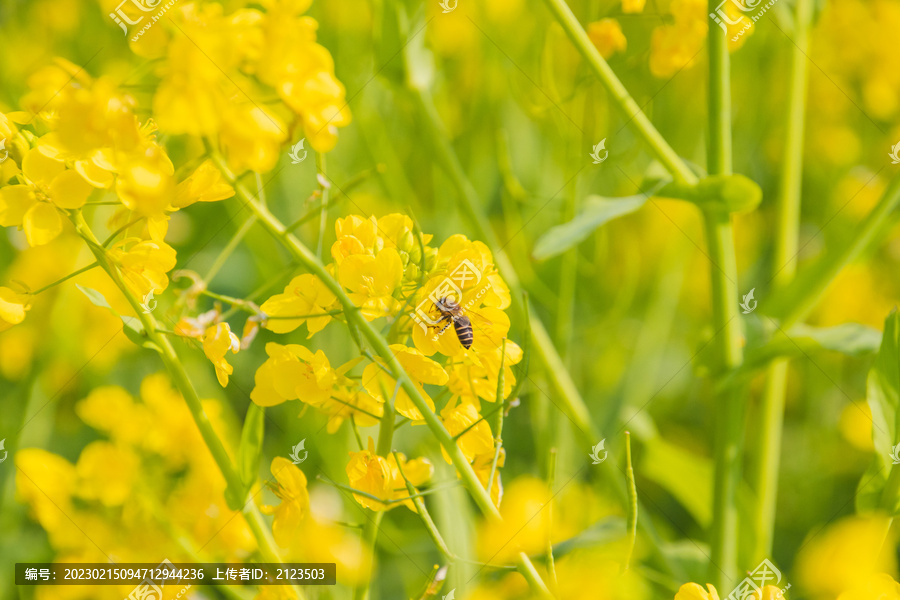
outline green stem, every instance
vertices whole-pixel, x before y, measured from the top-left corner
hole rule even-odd
[[[558,586],[558,582],[553,551],[552,535],[553,531],[553,504],[552,499],[547,506],[548,515],[547,522],[546,557],[548,571],[550,576],[550,580],[554,586]],[[554,493],[555,488],[558,452],[555,447],[550,449],[550,457],[548,465],[548,488],[551,494]]]
[[[251,216],[238,230],[229,241],[207,273],[202,279],[206,284],[210,284],[216,275],[256,221],[255,217]],[[260,190],[260,194],[263,192]]]
[[[377,538],[379,526],[384,510],[374,512],[373,517],[368,520],[364,528],[362,536],[363,547],[367,554],[368,563],[365,567],[368,576],[355,587],[354,600],[366,600],[369,595],[369,590],[374,571],[375,545]],[[379,456],[386,457],[391,453],[394,428],[394,414],[393,403],[400,386],[399,380],[395,387],[393,395],[390,400],[384,403],[383,414],[380,421],[379,434],[376,452]],[[382,389],[382,394],[387,398],[386,391]]]
[[[541,578],[530,559],[524,552],[520,552],[517,557],[518,571],[525,577],[533,591],[536,591],[539,597],[548,600],[554,600],[554,596],[550,592]]]
[[[773,278],[776,285],[786,285],[796,273],[801,198],[803,151],[808,73],[807,49],[812,12],[812,0],[798,0],[795,7],[795,33],[793,41],[791,76],[786,124],[787,128],[783,166],[778,198],[778,213],[774,254],[774,268],[778,270]],[[759,450],[751,483],[757,497],[752,518],[755,542],[754,561],[759,561],[770,556],[772,551],[785,400],[789,360],[776,360],[769,367],[760,409],[761,419],[756,446]]]
[[[330,188],[327,184],[327,177],[325,173],[326,163],[325,153],[316,153],[316,165],[320,187],[321,199],[319,231],[316,253],[317,257],[321,260],[323,250],[324,236],[327,224],[327,209],[329,202],[329,198]]]
[[[313,274],[317,276],[336,297],[344,309],[349,324],[361,332],[379,355],[383,358],[414,404],[422,414],[426,424],[447,452],[467,489],[484,514],[493,518],[499,518],[499,513],[479,481],[473,469],[436,414],[430,410],[421,393],[402,367],[383,336],[365,319],[344,290],[322,263],[304,244],[286,230],[285,226],[265,207],[258,203],[244,186],[235,182],[235,178],[219,154],[214,152],[213,159],[228,180],[233,184],[238,195],[244,200],[264,226]]]
[[[737,571],[738,514],[736,504],[737,487],[740,479],[743,400],[739,392],[730,389],[715,396],[716,431],[715,448],[715,471],[709,576],[721,590],[729,588]],[[713,371],[718,375],[738,366],[742,361],[741,338],[741,320],[738,314],[737,274],[731,215],[704,211],[705,227],[711,263],[711,283],[715,350],[719,360]],[[732,170],[731,107],[730,73],[727,37],[716,27],[709,27],[709,137],[707,167],[710,175],[730,175]],[[709,0],[710,12],[715,12],[716,0]]]
[[[362,547],[369,553],[364,557],[365,563],[361,569],[367,574],[366,580],[358,583],[354,591],[354,600],[366,600],[369,596],[369,582],[373,574],[374,560],[375,544],[381,520],[384,514],[384,511],[376,511],[367,522],[363,530],[361,541]]]
[[[30,292],[31,295],[36,295],[41,293],[46,290],[58,285],[80,274],[99,266],[100,262],[95,262],[76,271],[60,279],[42,287],[34,292]]]
[[[152,314],[144,312],[139,301],[125,284],[116,266],[110,262],[84,218],[79,210],[73,216],[73,221],[78,232],[87,242],[97,261],[107,273],[124,296],[143,325],[144,333],[157,347],[161,358],[169,373],[173,383],[182,395],[188,407],[206,445],[218,466],[228,487],[233,490],[242,490],[243,486],[239,476],[221,440],[216,433],[184,368],[168,338],[159,332],[158,324]],[[244,508],[243,512],[258,544],[261,553],[269,562],[281,562],[273,540],[267,529],[262,524],[262,519],[253,502],[248,500]],[[296,586],[292,586],[302,599],[306,595]]]
[[[645,141],[660,161],[676,180],[683,183],[695,183],[697,178],[651,123],[635,101],[593,44],[573,13],[564,0],[545,0],[546,4],[579,52],[586,60],[589,66],[610,94],[612,102],[629,118],[629,123]]]
[[[627,507],[627,523],[628,543],[624,565],[624,570],[628,570],[635,546],[638,515],[638,506],[636,486],[632,461],[631,444],[630,432],[625,431],[626,457],[626,476],[629,501]]]
[[[481,210],[478,194],[468,179],[456,154],[449,143],[434,105],[426,91],[415,87],[409,87],[410,91],[427,125],[424,129],[437,155],[434,162],[443,168],[457,190],[464,211],[476,231],[476,235],[491,248],[496,265],[511,291],[513,309],[519,314],[529,316],[531,344],[557,394],[554,401],[575,425],[582,444],[589,448],[602,438],[592,421],[589,411],[543,324],[532,308],[526,305],[527,297],[523,294],[517,273],[496,237],[485,214]],[[659,562],[666,565],[672,575],[680,577],[684,571],[661,552],[662,543],[651,521],[647,518],[640,523],[643,533],[649,538],[650,546]],[[627,499],[626,490],[612,470],[603,470],[602,474],[622,501]]]

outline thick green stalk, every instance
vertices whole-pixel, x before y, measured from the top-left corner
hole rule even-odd
[[[375,511],[364,526],[361,542],[366,553],[364,559],[366,563],[362,570],[367,574],[366,579],[358,583],[354,591],[354,600],[368,600],[370,589],[370,584],[374,570],[374,565],[376,548],[375,547],[381,519],[383,518],[384,511]],[[394,427],[394,417],[393,402],[398,390],[398,387],[391,398],[383,404],[384,411],[380,423],[376,454],[385,458],[391,453]],[[383,394],[387,397],[386,390],[383,390]],[[412,491],[410,495],[416,493]]]
[[[715,398],[715,470],[709,577],[724,591],[729,590],[737,572],[738,518],[736,502],[737,487],[740,480],[743,398],[739,391],[727,390]],[[738,312],[737,273],[731,215],[705,212],[705,227],[711,263],[711,283],[715,350],[718,357],[715,373],[719,374],[736,367],[742,362],[741,321]],[[708,175],[731,175],[732,168],[730,65],[726,35],[717,28],[710,26],[708,38],[709,50],[709,138],[707,158]],[[709,0],[709,11],[715,12],[717,0]]]
[[[629,118],[629,123],[645,141],[660,161],[677,181],[684,183],[695,183],[697,179],[684,162],[655,128],[646,116],[593,44],[569,7],[564,0],[545,0],[547,5],[565,31],[567,35],[609,93],[613,102]]]
[[[336,297],[344,309],[348,323],[359,330],[373,347],[376,353],[383,359],[421,413],[427,425],[449,455],[464,484],[483,513],[489,517],[499,518],[499,513],[479,481],[471,466],[440,420],[429,407],[419,391],[400,364],[385,339],[362,315],[342,287],[327,270],[323,263],[301,242],[293,235],[287,232],[285,225],[255,199],[246,187],[238,183],[220,155],[213,153],[213,159],[228,180],[235,188],[237,194],[251,209],[263,225],[312,273],[317,276]]]
[[[740,479],[743,402],[740,391],[728,389],[715,397],[715,468],[710,575],[720,589],[726,589],[732,583],[737,572],[737,550],[738,528],[736,498],[738,483]],[[742,358],[740,318],[737,313],[738,305],[736,283],[737,275],[730,218],[707,214],[705,224],[711,262],[713,317],[715,352],[719,361],[714,368],[717,375],[741,365]]]
[[[354,600],[366,600],[369,596],[369,582],[372,578],[374,562],[375,545],[380,524],[385,511],[376,511],[369,519],[364,527],[361,539],[361,545],[368,554],[364,559],[366,563],[363,568],[366,572],[368,576],[366,581],[358,583],[354,591]]]
[[[239,476],[221,440],[213,428],[204,410],[200,399],[168,338],[160,332],[158,324],[152,314],[145,312],[136,298],[125,284],[115,265],[111,263],[81,213],[76,211],[72,219],[79,233],[88,243],[89,247],[100,265],[107,273],[122,293],[140,320],[147,338],[156,345],[161,358],[175,386],[182,395],[204,440],[230,490],[241,490],[243,486]],[[268,562],[282,562],[277,551],[276,546],[253,501],[247,501],[242,512],[255,537],[261,553]],[[306,597],[298,586],[292,586],[302,599]]]
[[[812,0],[797,0],[795,8],[795,33],[793,41],[791,74],[786,124],[787,128],[782,174],[779,188],[774,263],[776,271],[774,282],[779,286],[787,284],[796,273],[801,198],[803,151],[808,73],[807,49],[812,10]],[[760,409],[761,421],[755,446],[759,451],[751,483],[757,497],[752,518],[755,542],[754,561],[759,561],[771,555],[773,539],[784,410],[789,361],[781,358],[768,367],[767,379]]]

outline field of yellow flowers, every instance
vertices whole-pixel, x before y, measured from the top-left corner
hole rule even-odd
[[[0,600],[776,600],[900,600],[896,514],[900,513],[900,173],[900,0],[0,0]],[[284,581],[190,579],[147,574],[101,581],[102,570],[139,565],[184,569],[204,564],[301,570]],[[334,581],[314,581],[321,565],[333,565]]]

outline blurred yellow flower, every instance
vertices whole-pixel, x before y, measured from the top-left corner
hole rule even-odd
[[[17,324],[21,323],[25,318],[25,314],[31,307],[31,295],[18,293],[9,288],[0,286],[0,332],[4,331]]]
[[[30,184],[6,186],[0,189],[0,226],[23,226],[29,244],[33,246],[47,244],[58,236],[63,228],[63,219],[58,209],[74,209],[82,207],[94,188],[75,171],[67,170],[64,162],[47,156],[34,147],[26,153],[23,159],[22,172]]]
[[[210,327],[206,330],[202,339],[203,350],[207,357],[214,365],[218,382],[223,387],[227,386],[230,374],[233,372],[233,368],[225,359],[227,352],[237,353],[240,348],[240,341],[235,334],[231,332],[229,324],[223,322]]]
[[[307,487],[307,480],[305,475],[299,468],[286,458],[280,456],[273,458],[270,469],[278,484],[273,485],[273,492],[282,502],[275,507],[267,505],[261,506],[262,513],[274,515],[272,528],[274,537],[279,546],[287,548],[295,541],[304,518],[308,515],[310,502]]]
[[[900,585],[893,578],[886,574],[882,573],[877,573],[869,576],[862,584],[851,590],[845,591],[838,596],[836,600],[900,600]]]
[[[698,584],[692,582],[682,585],[675,597],[675,600],[719,600],[719,596],[715,587],[711,584],[707,584],[707,590],[705,590]]]
[[[627,14],[634,13],[639,13],[643,11],[645,4],[646,0],[622,0],[622,11]]]
[[[598,21],[593,22],[588,25],[587,33],[591,41],[600,53],[605,59],[609,59],[612,55],[618,52],[624,52],[627,47],[627,41],[617,20],[610,18],[605,18]],[[638,0],[642,8],[643,0]]]
[[[326,355],[320,350],[314,354],[306,347],[294,344],[282,345],[275,343],[268,343],[265,348],[269,358],[257,371],[255,377],[255,386],[251,393],[251,399],[260,406],[273,406],[289,400],[300,399],[305,403],[314,406],[319,406],[330,398],[339,375],[331,367]]]
[[[150,143],[141,151],[129,155],[120,162],[116,190],[123,204],[130,209],[146,216],[161,214],[169,205],[175,192],[174,167],[164,150],[155,143]]]
[[[708,27],[707,4],[702,0],[672,0],[669,12],[674,16],[674,23],[661,25],[655,28],[651,37],[650,71],[657,78],[670,77],[682,69],[692,66],[705,45]]]
[[[889,517],[880,515],[846,517],[830,525],[823,531],[816,533],[802,548],[796,559],[795,572],[804,586],[812,596],[834,597],[843,592],[861,585],[873,574],[879,572],[896,573],[896,560],[892,555],[893,543],[885,543],[891,521]]]
[[[322,314],[329,311],[336,303],[336,297],[319,278],[311,274],[302,274],[292,279],[281,294],[274,295],[261,305],[260,309],[267,315],[266,328],[277,333],[289,333],[305,322],[309,333],[308,338],[320,331],[332,320],[332,316]],[[284,318],[292,316],[305,317],[297,319]],[[304,315],[323,315],[309,318]]]
[[[104,441],[97,441],[89,444],[82,450],[76,465],[76,471],[79,479],[77,495],[86,499],[96,499],[106,506],[122,506],[132,493],[134,483],[139,473],[139,459],[128,447]]]

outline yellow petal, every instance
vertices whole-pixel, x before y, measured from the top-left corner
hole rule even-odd
[[[52,181],[65,170],[65,165],[63,161],[48,157],[37,148],[33,148],[26,153],[23,159],[22,167],[24,175],[36,185],[45,187],[49,186]]]
[[[94,188],[80,175],[76,171],[68,170],[62,173],[55,178],[50,185],[50,196],[54,204],[62,208],[71,209],[79,208],[83,206]]]
[[[24,228],[28,242],[32,246],[37,246],[46,244],[56,238],[62,230],[62,221],[58,212],[51,204],[44,202],[37,202],[28,210],[24,216],[23,221]]]
[[[14,185],[0,188],[0,226],[8,227],[21,225],[25,214],[36,202],[36,198],[32,187],[25,185]]]
[[[112,184],[114,180],[114,175],[111,171],[104,169],[99,166],[92,160],[81,160],[74,163],[75,170],[89,183],[96,188],[109,188]]]

